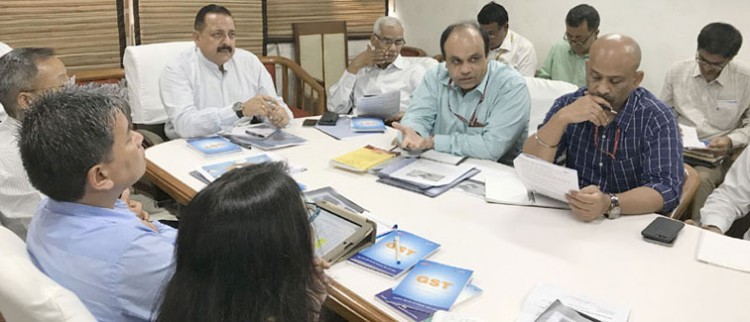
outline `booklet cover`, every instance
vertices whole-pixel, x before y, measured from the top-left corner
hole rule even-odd
[[[358,172],[365,172],[371,168],[383,162],[395,157],[398,153],[388,151],[371,145],[366,146],[358,149],[335,158],[330,161],[331,165],[348,170]]]
[[[364,117],[353,117],[351,120],[351,128],[353,132],[385,132],[386,128],[383,120],[378,118]]]
[[[414,321],[424,321],[431,317],[436,311],[421,311],[413,308],[392,303],[391,301],[393,294],[392,290],[390,288],[374,295],[379,299],[393,308],[408,318]],[[459,305],[482,294],[483,290],[477,286],[470,283],[463,289],[456,300],[455,305]]]
[[[241,159],[212,164],[201,166],[197,171],[209,181],[212,182],[228,171],[249,165],[272,161],[272,158],[267,154],[261,154],[252,156]]]
[[[398,277],[415,265],[416,263],[434,253],[441,245],[424,238],[402,230],[395,230],[380,238],[376,243],[368,248],[363,250],[348,259],[352,262],[385,274],[392,277]],[[399,237],[399,246],[400,250],[399,263],[396,259],[395,239],[396,233]]]
[[[210,137],[203,137],[188,139],[186,140],[189,147],[193,148],[193,149],[202,153],[204,157],[213,157],[242,151],[241,147],[220,136],[212,136]]]
[[[438,310],[450,310],[461,292],[469,282],[473,274],[472,270],[465,269],[426,260],[421,260],[393,290],[392,303],[410,307],[421,311]]]

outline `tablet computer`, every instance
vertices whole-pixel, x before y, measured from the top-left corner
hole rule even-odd
[[[327,201],[323,200],[315,203],[320,209],[310,223],[313,231],[315,251],[317,255],[332,263],[345,259],[361,249],[375,242],[376,233],[376,224],[372,221],[361,215],[350,211]]]

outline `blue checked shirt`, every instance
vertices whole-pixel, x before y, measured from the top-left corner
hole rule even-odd
[[[684,171],[682,155],[683,146],[676,118],[670,108],[644,88],[637,88],[628,98],[624,106],[613,121],[605,127],[596,127],[591,121],[568,125],[560,141],[555,160],[563,160],[566,166],[577,170],[579,178],[579,186],[597,185],[604,193],[621,193],[641,186],[652,188],[662,195],[664,202],[661,212],[665,213],[670,211],[678,205],[684,179]],[[585,87],[575,92],[558,98],[553,105],[540,128],[558,111],[584,95]]]

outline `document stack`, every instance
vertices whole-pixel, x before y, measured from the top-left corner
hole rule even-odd
[[[464,180],[475,175],[481,171],[472,166],[464,164],[454,165],[437,162],[425,159],[407,158],[397,159],[378,172],[378,182],[384,183],[432,197],[437,196],[448,190]]]
[[[259,124],[236,126],[229,132],[221,134],[233,142],[246,147],[250,146],[265,150],[272,150],[292,146],[301,145],[307,141],[302,138],[287,132],[281,129],[264,123]]]
[[[421,260],[429,256],[439,249],[440,244],[431,241],[424,238],[402,230],[394,230],[380,238],[375,244],[368,248],[363,250],[349,258],[350,261],[365,267],[392,277],[398,277],[410,269]],[[398,247],[399,256],[395,255]],[[396,242],[396,236],[398,236],[398,242]]]

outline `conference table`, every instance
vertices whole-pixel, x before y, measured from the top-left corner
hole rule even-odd
[[[614,220],[603,219],[588,223],[577,220],[569,210],[516,206],[488,203],[478,197],[453,189],[433,198],[377,182],[373,174],[349,172],[329,165],[330,159],[369,144],[389,149],[396,131],[337,140],[312,127],[301,127],[302,119],[294,119],[285,130],[308,140],[305,144],[272,151],[294,165],[305,167],[306,171],[296,173],[292,176],[309,190],[329,186],[375,215],[378,219],[441,244],[441,248],[427,259],[475,271],[472,282],[484,290],[481,296],[453,308],[452,312],[486,321],[513,321],[518,318],[527,295],[538,285],[552,285],[595,301],[630,308],[630,321],[748,321],[750,297],[750,274],[698,262],[695,253],[702,230],[691,225],[684,228],[673,246],[667,247],[643,241],[640,232],[658,215],[623,216]],[[327,271],[332,280],[327,306],[347,319],[377,321],[406,319],[375,298],[375,294],[398,284],[400,280],[387,277],[345,260],[334,265]],[[238,154],[208,159],[188,147],[184,140],[173,140],[146,149],[147,177],[181,203],[187,203],[205,184],[188,174],[202,165],[241,158]],[[465,162],[483,170],[473,178],[480,181],[493,174],[513,170],[507,166],[485,160],[467,159]],[[242,155],[254,155],[265,151],[253,149],[243,151]]]

